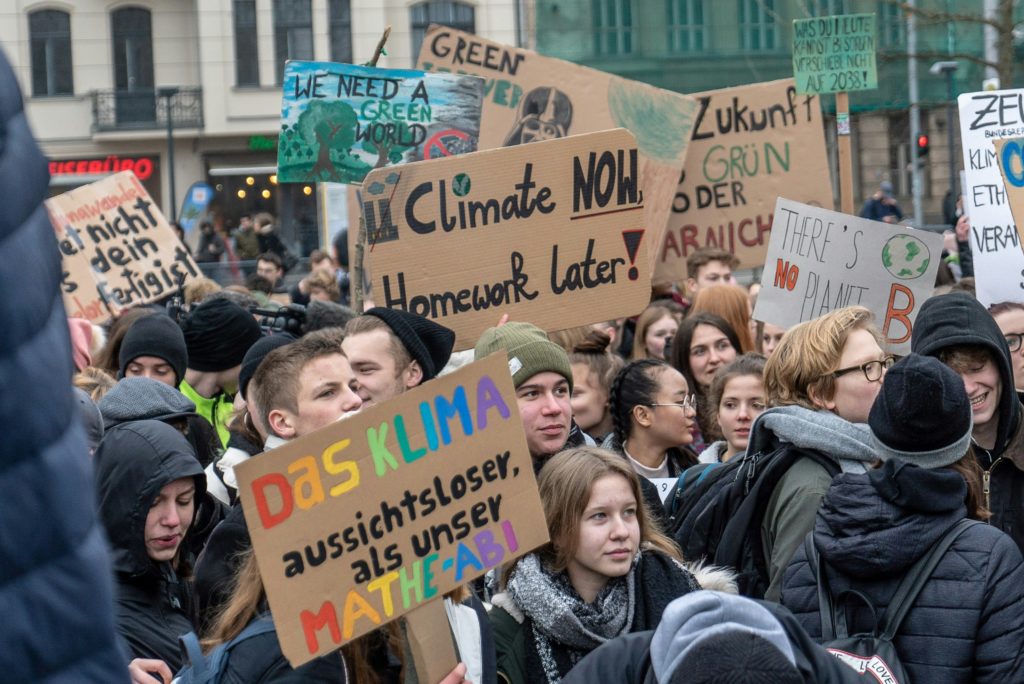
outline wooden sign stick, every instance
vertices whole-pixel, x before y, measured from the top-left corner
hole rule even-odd
[[[412,610],[405,617],[407,632],[418,680],[425,683],[433,684],[439,682],[453,670],[458,664],[452,635],[444,605],[444,598],[438,598]]]
[[[841,212],[847,214],[854,214],[853,181],[852,156],[850,130],[849,97],[847,92],[835,92],[836,104],[838,149],[839,154],[838,160],[840,183],[840,192]]]

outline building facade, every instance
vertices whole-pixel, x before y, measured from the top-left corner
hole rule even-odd
[[[906,15],[901,8],[902,0],[538,0],[534,3],[537,51],[679,92],[692,93],[792,76],[792,20],[833,14],[874,13],[877,41],[878,89],[850,93],[855,205],[860,203],[884,180],[892,181],[907,211],[910,197],[910,137]],[[942,200],[950,187],[949,156],[952,152],[956,168],[962,168],[958,120],[947,121],[948,85],[945,76],[928,73],[935,61],[952,60],[959,64],[952,80],[953,96],[982,89],[985,68],[975,60],[984,58],[986,40],[982,23],[964,18],[983,15],[985,0],[916,0],[923,13],[917,19],[918,71],[922,128],[929,152],[921,164],[926,223],[940,223]],[[821,98],[826,121],[826,135],[832,163],[834,191],[837,196],[834,96]],[[1020,22],[1024,8],[1017,2],[1014,18]],[[953,148],[947,142],[948,126],[953,125]],[[1020,68],[1014,83],[1002,87],[1021,86]],[[1014,43],[1017,64],[1024,52]]]
[[[522,2],[424,0],[9,0],[0,11],[0,43],[20,79],[32,128],[50,162],[53,195],[124,169],[133,169],[169,218],[177,214],[192,182],[208,183],[214,190],[212,208],[216,219],[231,227],[242,213],[268,211],[279,219],[281,237],[303,255],[317,246],[315,192],[311,185],[278,183],[275,173],[284,60],[291,59],[364,63],[370,59],[386,25],[393,28],[378,66],[410,68],[427,25],[443,22],[506,43],[517,43]]]

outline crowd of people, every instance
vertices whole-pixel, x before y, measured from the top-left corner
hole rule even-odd
[[[191,284],[181,310],[154,305],[131,308],[105,326],[63,316],[54,235],[38,208],[45,186],[45,163],[28,136],[9,135],[0,146],[0,174],[19,173],[0,231],[13,253],[0,281],[5,295],[39,262],[48,266],[5,319],[0,414],[9,437],[0,478],[7,530],[0,537],[0,604],[11,607],[0,665],[13,681],[189,682],[208,661],[218,663],[217,682],[417,682],[406,633],[397,621],[296,668],[282,654],[239,495],[236,466],[422,385],[466,363],[500,351],[506,354],[524,439],[534,466],[550,542],[443,597],[459,664],[441,682],[857,682],[867,669],[901,683],[1024,682],[1024,467],[1024,423],[1017,387],[1024,387],[1024,304],[1005,302],[986,308],[965,288],[942,288],[918,310],[909,353],[895,358],[867,308],[847,306],[786,330],[752,320],[754,290],[735,284],[733,255],[710,247],[690,253],[687,280],[655,292],[649,307],[632,317],[550,334],[527,321],[501,319],[483,333],[470,353],[453,353],[455,334],[440,323],[400,310],[375,307],[356,313],[339,303],[337,274],[345,267],[329,256],[292,295],[311,300],[304,314],[261,320],[253,289]],[[283,264],[270,252],[259,255],[257,275],[278,288]],[[0,114],[15,132],[25,119],[13,108]],[[835,644],[860,634],[861,651],[845,652]],[[320,302],[317,282],[332,291]],[[213,235],[204,249],[220,249]]]

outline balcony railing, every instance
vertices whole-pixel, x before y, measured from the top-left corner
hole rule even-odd
[[[93,132],[99,132],[164,129],[167,125],[168,103],[174,128],[203,128],[202,87],[181,87],[169,98],[161,96],[162,89],[146,90],[92,90]]]

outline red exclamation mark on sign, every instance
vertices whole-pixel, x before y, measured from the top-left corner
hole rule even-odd
[[[634,281],[638,279],[639,275],[638,269],[635,265],[635,261],[645,230],[643,229],[630,230],[622,231],[622,235],[631,267],[628,272],[628,278]]]

